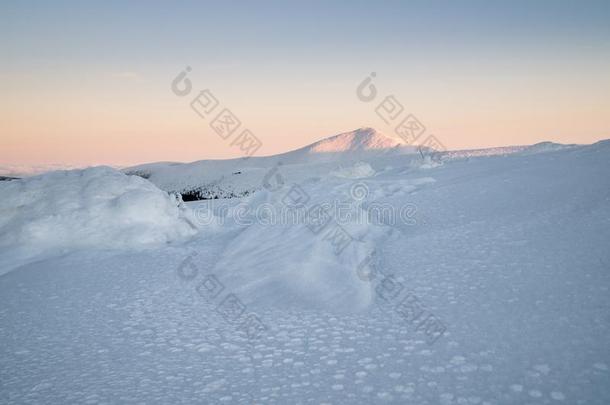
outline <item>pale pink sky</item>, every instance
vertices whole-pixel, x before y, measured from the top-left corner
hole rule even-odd
[[[567,2],[494,4],[421,4],[408,7],[391,1],[383,6],[357,4],[260,6],[189,3],[182,8],[163,6],[61,4],[32,7],[19,3],[0,5],[0,51],[3,56],[0,79],[0,165],[129,165],[153,161],[188,161],[239,156],[239,151],[213,132],[208,124],[190,109],[189,102],[197,91],[208,88],[264,143],[258,154],[268,155],[296,148],[328,136],[368,125],[388,134],[394,131],[373,112],[378,101],[391,94],[450,149],[529,144],[547,140],[564,143],[590,143],[610,137],[610,39],[607,2],[590,2],[587,7]],[[170,92],[170,82],[186,65],[192,66],[193,95],[182,98]],[[379,93],[377,101],[365,104],[356,97],[356,87],[372,71],[377,73],[374,83]],[[415,12],[419,17],[410,24],[399,23]],[[200,16],[213,14],[215,18],[202,20]]]
[[[472,77],[437,82],[420,77],[414,85],[384,79],[382,72],[378,72],[375,84],[380,94],[375,102],[366,104],[356,98],[356,87],[368,72],[359,78],[353,77],[342,82],[282,83],[280,88],[269,88],[266,95],[258,95],[256,89],[246,87],[241,98],[237,89],[224,93],[221,81],[210,87],[220,102],[235,113],[246,127],[262,140],[263,145],[258,154],[272,154],[296,148],[334,134],[368,125],[390,135],[394,129],[375,114],[375,106],[387,95],[392,94],[450,149],[526,144],[547,140],[564,143],[590,143],[610,137],[609,82],[592,83],[585,77],[566,84],[564,78],[540,80],[535,77],[505,77],[501,82],[491,77]],[[24,77],[7,85],[9,97],[3,96],[1,101],[0,142],[0,164],[57,164],[80,165],[102,164],[125,165],[160,160],[189,161],[208,158],[226,158],[239,156],[239,152],[213,132],[208,121],[201,118],[190,109],[190,97],[180,98],[171,93],[168,79],[148,77],[144,74],[119,75],[78,72],[69,78]],[[193,83],[202,82],[193,71]]]

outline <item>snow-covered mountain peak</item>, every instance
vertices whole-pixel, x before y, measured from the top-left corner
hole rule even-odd
[[[367,151],[377,151],[383,149],[389,149],[405,145],[404,143],[388,136],[372,128],[364,127],[352,131],[339,134],[314,143],[304,148],[311,153],[336,153],[358,151],[358,152]]]

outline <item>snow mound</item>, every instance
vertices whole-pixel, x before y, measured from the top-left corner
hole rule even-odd
[[[375,246],[372,241],[381,238],[385,229],[354,221],[360,208],[348,202],[352,220],[338,223],[334,217],[321,231],[307,224],[307,213],[315,205],[293,210],[283,204],[287,187],[280,193],[274,193],[264,190],[248,198],[242,203],[227,210],[227,217],[242,218],[238,234],[226,246],[219,261],[214,264],[211,273],[222,275],[222,282],[248,304],[262,309],[277,307],[297,309],[302,308],[317,308],[340,313],[358,312],[369,307],[374,296],[370,283],[364,282],[359,278],[356,270]],[[324,199],[347,186],[331,180],[330,183],[306,186],[312,201],[324,202]],[[347,231],[352,242],[339,247],[337,234]],[[199,206],[204,207],[215,202],[206,202]],[[363,239],[364,234],[370,239],[366,243]],[[216,239],[223,236],[215,234]],[[210,264],[201,263],[202,267]]]
[[[59,171],[15,181],[0,183],[0,193],[3,197],[0,201],[0,250],[5,260],[9,253],[16,259],[27,259],[43,254],[61,253],[77,248],[134,248],[163,243],[186,237],[195,233],[194,227],[189,224],[187,208],[180,206],[178,200],[159,189],[148,181],[136,176],[129,176],[108,167],[97,167],[83,170]],[[3,271],[4,263],[0,263],[0,275]]]

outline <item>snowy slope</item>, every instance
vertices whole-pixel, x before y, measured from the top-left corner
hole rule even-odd
[[[148,249],[79,249],[26,264],[0,277],[0,402],[5,403],[291,403],[536,404],[567,403],[606,404],[610,402],[610,353],[608,348],[610,293],[610,141],[538,153],[447,159],[435,167],[418,163],[419,154],[347,158],[338,165],[324,162],[261,166],[251,186],[258,191],[244,198],[190,202],[182,213],[199,229],[196,234]],[[302,203],[301,213],[323,204],[335,222],[317,231],[318,220],[295,218],[286,206],[296,201]],[[339,252],[329,233],[335,223],[348,232],[352,241]],[[419,314],[434,315],[447,329],[437,337],[419,322]],[[253,336],[243,325],[255,315],[265,328]],[[114,222],[115,238],[131,229],[122,222]],[[146,207],[146,201],[127,201],[129,208]],[[136,183],[153,193],[151,184],[140,178]],[[181,224],[180,213],[169,216]]]

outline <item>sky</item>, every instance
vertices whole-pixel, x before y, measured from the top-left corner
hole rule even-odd
[[[404,114],[412,114],[449,149],[529,144],[544,141],[590,143],[610,137],[610,1],[349,1],[165,2],[146,1],[52,2],[1,2],[0,15],[0,168],[19,165],[127,165],[155,161],[187,161],[236,157],[242,152],[210,127],[213,116],[200,117],[189,104],[205,88],[219,101],[218,109],[228,108],[251,132],[263,143],[256,155],[267,155],[294,149],[335,134],[369,126],[391,135],[396,122],[385,123],[376,113],[377,105],[390,95],[404,107]],[[367,103],[357,97],[357,86],[373,72],[377,98]],[[188,66],[192,91],[180,97],[172,91],[172,81]]]

